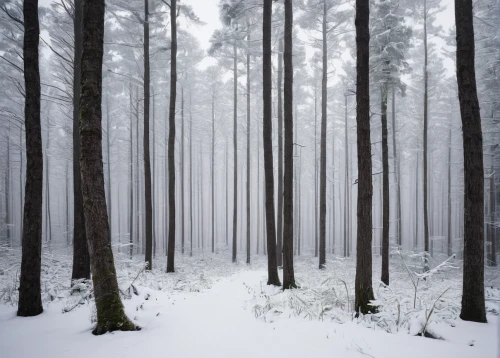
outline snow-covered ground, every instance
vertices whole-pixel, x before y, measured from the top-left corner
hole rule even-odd
[[[117,258],[120,287],[125,291],[136,277],[130,298],[123,300],[128,316],[143,328],[138,332],[116,332],[97,337],[91,335],[93,311],[92,300],[83,299],[81,305],[77,305],[83,293],[70,293],[65,276],[69,271],[70,261],[67,254],[44,256],[44,294],[44,314],[30,318],[17,318],[15,305],[0,304],[0,356],[8,358],[27,357],[170,357],[340,357],[373,357],[377,358],[406,357],[499,358],[498,271],[487,272],[488,324],[480,324],[462,321],[455,316],[459,311],[460,269],[447,268],[421,283],[415,310],[413,310],[413,289],[407,273],[396,264],[392,265],[391,290],[381,287],[375,279],[379,273],[374,271],[374,291],[381,308],[381,313],[358,318],[351,316],[354,265],[352,261],[337,259],[329,261],[327,271],[318,271],[314,258],[298,258],[296,266],[296,277],[301,289],[283,293],[278,289],[266,285],[265,257],[253,257],[254,263],[249,267],[244,264],[232,265],[225,254],[179,258],[176,274],[163,274],[164,260],[160,259],[152,273],[140,273],[140,262]],[[0,296],[4,302],[8,294],[14,302],[16,294],[11,291],[14,267],[4,255],[1,259]],[[426,338],[412,335],[424,324],[431,307],[443,290],[450,289],[439,299],[426,330],[440,339]],[[373,267],[379,267],[376,259]]]

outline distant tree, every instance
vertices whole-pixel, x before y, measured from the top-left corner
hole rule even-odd
[[[373,195],[370,127],[369,60],[370,37],[369,24],[369,0],[356,0],[356,45],[357,49],[356,66],[357,71],[356,96],[357,149],[358,153],[358,194],[357,217],[357,242],[355,292],[355,311],[365,314],[370,311],[370,301],[374,299],[372,284],[372,198]]]
[[[38,0],[25,0],[23,6],[24,45],[23,50],[25,89],[25,120],[27,152],[27,163],[24,210],[22,246],[22,257],[18,307],[17,316],[35,316],[42,313],[41,290],[40,276],[41,272],[42,224],[43,161],[40,113],[40,100],[41,96],[39,64],[39,37]]]
[[[409,45],[411,31],[404,23],[404,18],[397,15],[396,11],[400,0],[381,0],[375,3],[375,17],[372,29],[372,40],[370,46],[372,55],[373,79],[375,84],[380,86],[381,98],[382,149],[383,185],[383,207],[382,214],[383,218],[382,249],[382,275],[381,279],[387,286],[389,282],[389,166],[388,143],[387,112],[387,106],[389,89],[397,87],[404,92],[405,86],[399,75],[410,67],[405,59],[405,53]]]
[[[484,185],[483,146],[480,111],[476,85],[475,66],[473,10],[472,0],[455,0],[455,14],[457,50],[456,58],[458,90],[462,123],[464,158],[465,194],[464,207],[464,255],[462,305],[460,319],[478,322],[486,322],[484,290]]]

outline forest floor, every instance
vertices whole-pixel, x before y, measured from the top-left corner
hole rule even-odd
[[[327,270],[317,270],[317,260],[311,256],[296,258],[296,278],[301,289],[283,292],[279,288],[267,286],[266,258],[262,256],[253,256],[251,265],[230,263],[229,253],[223,252],[217,255],[197,254],[192,257],[178,255],[175,274],[164,274],[165,260],[159,257],[152,272],[143,272],[141,259],[129,260],[120,254],[116,255],[116,265],[127,315],[143,329],[138,332],[116,332],[95,338],[91,333],[95,316],[90,283],[81,282],[79,292],[71,291],[68,282],[72,260],[68,252],[51,253],[45,250],[42,272],[44,312],[35,318],[16,318],[17,251],[0,257],[0,355],[7,358],[30,357],[175,357],[306,357],[313,356],[396,358],[468,357],[497,358],[499,353],[500,274],[498,270],[486,269],[488,324],[480,324],[462,321],[458,317],[460,305],[461,275],[460,261],[450,261],[443,265],[436,259],[437,270],[420,282],[415,300],[412,282],[419,276],[412,273],[416,255],[392,256],[390,289],[378,283],[379,271],[374,270],[374,291],[379,313],[356,318],[351,314],[353,302],[354,263],[351,259],[333,258],[327,262]],[[424,328],[434,339],[417,336]],[[381,265],[375,257],[374,268]]]

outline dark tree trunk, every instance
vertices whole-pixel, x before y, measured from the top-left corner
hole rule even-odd
[[[264,159],[265,191],[266,224],[267,240],[268,264],[268,285],[280,286],[280,282],[277,269],[276,240],[275,212],[274,207],[274,181],[273,160],[272,137],[272,67],[271,58],[272,54],[271,47],[272,2],[272,0],[264,0],[263,23],[263,137]]]
[[[489,210],[490,214],[489,223],[489,230],[490,252],[490,256],[489,265],[493,267],[497,267],[496,256],[496,237],[495,214],[495,197],[496,193],[495,188],[495,177],[494,166],[493,164],[495,159],[492,152],[491,163],[491,172],[489,180],[489,192],[490,190],[489,197],[490,204]]]
[[[277,90],[278,102],[277,106],[278,114],[278,181],[277,216],[277,266],[280,267],[283,265],[283,256],[282,252],[283,240],[283,107],[282,100],[283,54],[283,40],[280,33],[278,56],[278,77]]]
[[[425,252],[424,271],[428,271],[429,267],[428,266],[429,242],[428,201],[428,132],[428,67],[427,69],[428,61],[427,32],[427,13],[426,0],[424,0],[424,123],[423,154],[423,190],[424,222],[424,250]]]
[[[450,115],[449,131],[448,146],[448,158],[447,179],[448,183],[447,188],[447,248],[448,258],[452,255],[453,248],[452,241],[452,218],[451,211],[452,213],[451,202],[451,166],[452,144],[452,116]]]
[[[80,128],[81,150],[80,160],[85,221],[89,240],[89,249],[92,267],[92,275],[97,314],[97,326],[92,332],[97,335],[116,330],[136,330],[135,326],[125,315],[119,292],[111,245],[109,241],[109,229],[106,206],[102,154],[101,102],[102,98],[102,70],[105,4],[104,0],[85,0],[83,8],[83,36],[82,69],[80,112]]]
[[[237,68],[237,48],[235,44],[233,47],[233,104],[233,153],[234,157],[233,180],[233,222],[232,253],[232,262],[235,263],[237,256],[237,198],[237,131],[237,81],[238,77]]]
[[[11,195],[10,193],[11,189],[10,188],[11,173],[10,166],[11,168],[10,147],[10,136],[8,136],[7,141],[7,156],[6,160],[7,168],[5,175],[5,190],[6,222],[6,236],[8,248],[12,246],[11,229],[11,218],[10,199]],[[10,133],[10,123],[9,125],[9,135]]]
[[[184,178],[184,84],[181,87],[181,124],[180,147],[180,188],[180,201],[181,209],[180,207],[181,222],[180,220],[181,228],[181,253],[184,254],[185,246],[185,205],[184,196],[185,192],[184,183],[185,185]]]
[[[73,204],[74,211],[73,218],[73,258],[72,279],[90,278],[90,258],[88,248],[83,207],[82,185],[80,173],[80,149],[79,118],[80,114],[79,110],[81,86],[81,64],[82,42],[82,8],[83,0],[75,0],[74,5],[74,61],[73,66],[74,70],[73,75],[73,193],[74,197]]]
[[[327,11],[327,7],[326,0],[323,0],[322,42],[322,99],[321,104],[322,108],[321,113],[321,129],[320,160],[320,184],[319,191],[320,200],[319,209],[319,268],[323,269],[325,265],[326,255],[326,147],[327,95],[327,25],[326,21]]]
[[[167,272],[174,272],[175,242],[175,151],[175,115],[176,93],[177,71],[176,73],[177,63],[176,59],[177,53],[177,45],[176,6],[177,0],[171,0],[170,11],[171,39],[171,62],[170,85],[169,123],[168,154],[168,189],[169,193],[168,198],[169,204],[168,243]]]
[[[41,97],[39,66],[39,33],[38,0],[24,0],[23,12],[24,18],[24,39],[23,48],[25,91],[25,121],[27,162],[24,209],[22,247],[22,257],[17,316],[35,316],[42,313],[41,290],[40,276],[41,272],[42,218],[43,166],[43,161],[40,114],[40,95]]]
[[[293,263],[293,73],[292,50],[293,11],[292,0],[285,0],[284,4],[285,10],[284,41],[284,52],[283,56],[284,62],[284,181],[283,194],[284,198],[283,219],[283,289],[297,288],[295,281]]]
[[[145,248],[145,261],[148,263],[147,270],[152,270],[152,251],[153,247],[152,236],[152,206],[151,175],[150,150],[150,132],[149,128],[150,116],[150,74],[149,41],[149,0],[144,0],[144,85],[144,130],[143,137],[144,146],[143,150],[144,160],[144,173],[145,195]]]
[[[246,169],[247,173],[246,180],[246,263],[250,265],[250,214],[251,216],[250,193],[251,174],[250,172],[251,168],[250,163],[250,121],[251,123],[250,114],[250,54],[249,49],[251,45],[250,29],[250,25],[247,24],[248,28],[247,41],[248,46],[247,53],[246,63],[247,71],[247,91],[246,95],[247,101],[247,162]]]
[[[371,310],[370,301],[374,299],[372,284],[372,254],[371,250],[372,238],[372,198],[373,194],[370,128],[369,68],[369,0],[356,0],[356,17],[355,21],[356,29],[357,62],[356,66],[357,72],[356,100],[357,104],[356,112],[357,126],[358,177],[357,233],[357,253],[355,287],[355,312],[367,313]]]
[[[215,93],[212,96],[212,130],[211,153],[211,224],[211,248],[213,254],[215,251],[215,185],[214,176],[215,154]]]
[[[389,220],[389,169],[388,146],[387,110],[388,88],[387,84],[381,84],[381,117],[382,139],[382,155],[383,181],[382,220],[382,263],[381,280],[384,284],[389,285]]]
[[[134,192],[133,169],[133,114],[132,115],[133,107],[133,101],[132,86],[130,82],[129,89],[129,103],[130,111],[129,118],[130,116],[129,127],[129,135],[130,149],[129,153],[130,157],[129,168],[129,202],[130,200],[129,207],[129,256],[132,260],[133,252],[133,226],[134,218],[133,214],[134,202]]]
[[[457,52],[456,57],[458,90],[462,123],[463,139],[465,193],[464,208],[464,253],[462,306],[460,318],[464,320],[479,322],[486,322],[484,287],[484,187],[483,146],[480,112],[477,94],[474,61],[474,36],[472,0],[455,0],[455,18],[456,24],[461,24],[456,29]]]
[[[189,122],[189,164],[190,162],[189,171],[189,198],[190,204],[189,202],[190,218],[189,217],[190,224],[190,248],[189,255],[192,256],[193,238],[193,207],[192,192],[193,188],[192,177],[192,144],[193,140],[192,133],[192,90],[190,85],[189,90],[189,117],[190,115]]]

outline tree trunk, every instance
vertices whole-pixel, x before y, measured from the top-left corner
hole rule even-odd
[[[5,182],[6,212],[6,237],[8,246],[12,248],[11,225],[11,210],[10,206],[11,192],[10,184],[11,178],[11,171],[10,140],[10,122],[9,125],[9,135],[7,139],[7,160],[6,158],[7,166]]]
[[[225,199],[226,203],[225,208],[225,225],[226,223],[225,237],[226,247],[228,246],[229,238],[229,218],[228,214],[229,202],[229,197],[228,193],[229,189],[228,170],[228,142],[226,139],[225,148],[225,186],[226,190],[225,195]]]
[[[388,86],[386,83],[381,85],[381,117],[382,139],[382,156],[383,178],[383,197],[382,202],[383,206],[382,211],[382,263],[381,280],[385,285],[389,285],[389,248],[390,244],[389,239],[389,217],[390,213],[389,208],[389,170],[388,147],[387,109],[388,91]]]
[[[486,322],[484,287],[484,185],[483,146],[480,111],[477,95],[474,61],[474,36],[472,0],[455,0],[455,16],[456,24],[460,24],[456,29],[457,52],[456,56],[458,88],[463,134],[465,194],[464,209],[464,253],[462,306],[460,318],[464,320],[479,322]]]
[[[297,288],[295,281],[293,263],[293,73],[292,50],[293,9],[292,0],[285,0],[284,4],[285,10],[284,47],[284,52],[283,56],[284,60],[284,182],[283,193],[284,197],[283,228],[283,289]]]
[[[232,262],[235,263],[237,255],[237,216],[238,212],[237,201],[237,136],[237,81],[238,77],[237,68],[237,48],[235,44],[233,47],[233,151],[234,157],[233,180],[233,223],[232,254]]]
[[[19,286],[18,316],[35,316],[42,313],[41,290],[40,276],[41,272],[42,224],[43,161],[40,113],[40,97],[39,52],[39,33],[38,0],[24,0],[23,12],[24,18],[24,38],[23,47],[25,94],[25,119],[27,162],[25,196],[23,226],[21,271]]]
[[[283,256],[282,252],[283,240],[283,115],[282,92],[283,70],[283,41],[282,34],[280,34],[278,54],[278,80],[277,89],[278,103],[277,107],[278,113],[278,182],[277,215],[277,266],[280,267],[283,265]]]
[[[192,171],[192,143],[193,139],[192,132],[192,90],[190,86],[189,101],[189,116],[190,114],[189,123],[189,161],[190,165],[189,170],[190,171],[189,176],[190,182],[189,195],[190,205],[189,203],[190,213],[190,249],[189,253],[190,257],[192,256],[193,240],[193,204],[192,193],[193,187],[192,176],[193,178]]]
[[[327,7],[326,0],[323,0],[322,43],[322,97],[321,134],[320,157],[320,185],[319,224],[319,268],[324,269],[326,257],[326,147],[327,95],[327,25],[326,21],[327,11]]]
[[[129,201],[130,199],[129,208],[129,258],[132,259],[133,253],[133,226],[134,218],[133,214],[134,202],[134,192],[133,169],[133,116],[132,112],[133,108],[133,101],[132,86],[130,82],[129,87],[129,105],[130,109],[129,120],[129,136],[130,148],[129,155],[130,153],[129,174]]]
[[[315,257],[318,257],[319,244],[318,239],[318,202],[317,204],[318,198],[318,175],[317,140],[317,95],[316,80],[315,78],[314,99],[314,182],[314,241]]]
[[[489,262],[490,266],[495,267],[497,266],[496,257],[496,237],[495,214],[495,197],[496,193],[495,188],[495,175],[493,163],[494,163],[494,157],[492,152],[491,163],[491,172],[489,180],[489,184],[490,188],[489,187],[490,214],[489,223],[490,233],[489,237],[490,243],[490,258]]]
[[[449,131],[448,146],[448,164],[447,177],[448,181],[447,190],[447,253],[449,258],[452,254],[453,249],[452,240],[452,218],[451,211],[452,213],[451,202],[451,171],[452,139],[452,116],[450,115]]]
[[[170,14],[171,36],[171,57],[170,90],[169,119],[168,157],[168,170],[169,174],[168,179],[169,202],[168,245],[167,272],[174,272],[175,242],[175,152],[175,116],[177,71],[176,73],[177,40],[176,15],[177,10],[176,6],[177,0],[171,0]]]
[[[260,134],[258,131],[257,140],[257,195],[256,199],[257,205],[256,203],[257,209],[257,244],[256,248],[257,254],[259,254],[260,244],[260,235],[261,237],[260,223],[261,211],[260,213],[261,208],[260,195]]]
[[[108,176],[107,187],[107,198],[109,226],[109,238],[110,244],[112,241],[112,209],[111,174],[111,162],[110,139],[110,111],[109,96],[107,91],[106,93],[106,134],[107,156],[107,172]]]
[[[184,178],[184,85],[182,85],[181,90],[181,121],[180,156],[180,182],[181,186],[180,197],[181,210],[180,208],[181,222],[181,253],[184,254],[185,246],[185,207],[184,196],[185,192],[184,183],[185,185]]]
[[[371,250],[372,236],[372,198],[373,194],[370,128],[369,68],[369,0],[356,0],[356,17],[355,21],[356,29],[357,62],[356,66],[357,72],[356,99],[357,104],[356,111],[357,133],[358,169],[358,194],[357,217],[357,249],[355,287],[355,311],[365,314],[371,310],[370,301],[374,299],[372,287],[372,254]]]
[[[51,202],[50,196],[49,171],[49,160],[48,151],[50,147],[50,114],[47,118],[47,142],[45,148],[45,179],[46,201],[45,199],[46,215],[45,217],[46,221],[46,242],[50,245],[52,240],[52,236],[51,227],[52,229],[51,220],[50,204]]]
[[[345,179],[344,188],[344,257],[349,257],[348,236],[348,226],[349,222],[348,217],[349,217],[348,194],[348,181],[349,176],[348,157],[348,103],[347,96],[345,96],[345,138],[344,142],[345,148],[345,176],[344,181]]]
[[[144,171],[145,193],[145,230],[146,234],[145,241],[146,247],[145,260],[149,265],[145,268],[148,270],[152,270],[152,253],[153,249],[152,226],[152,201],[151,182],[150,143],[150,132],[149,128],[150,116],[150,73],[149,38],[149,0],[144,0],[144,131],[143,135],[144,147]]]
[[[211,153],[211,223],[212,221],[211,228],[211,248],[213,254],[215,251],[215,180],[214,176],[215,154],[215,94],[213,94],[212,99],[212,130]]]
[[[275,212],[274,207],[274,182],[273,159],[272,136],[272,67],[271,58],[272,54],[271,47],[272,0],[264,0],[263,25],[263,137],[264,159],[265,191],[265,198],[266,220],[268,263],[268,285],[280,286],[280,282],[277,269]]]
[[[80,104],[81,80],[81,64],[82,42],[82,8],[83,0],[75,0],[74,5],[74,32],[73,87],[73,193],[74,197],[73,204],[73,257],[72,280],[84,278],[89,280],[90,276],[90,258],[88,248],[83,207],[82,185],[80,171],[80,142],[79,127],[80,113],[79,108]]]
[[[250,123],[251,121],[250,114],[250,54],[249,49],[251,45],[250,26],[251,25],[247,24],[248,31],[247,38],[247,43],[248,45],[246,62],[247,72],[247,137],[247,163],[246,169],[247,173],[246,180],[246,263],[250,265],[250,223],[251,219],[250,190],[251,177],[250,154]]]
[[[427,69],[428,59],[427,34],[427,11],[426,0],[424,0],[424,123],[423,154],[423,194],[424,216],[424,250],[425,252],[424,271],[428,271],[429,269],[428,263],[429,245],[428,199],[428,148],[428,96],[428,67]]]
[[[392,91],[392,132],[393,148],[394,178],[394,182],[396,186],[396,202],[397,200],[396,209],[397,211],[396,216],[397,238],[396,242],[401,249],[402,244],[402,218],[401,203],[400,180],[400,163],[398,159],[397,145],[396,128],[396,95],[395,86],[393,86]]]
[[[92,274],[97,314],[97,326],[92,332],[97,335],[116,330],[136,330],[135,325],[126,317],[120,298],[111,245],[108,240],[109,230],[105,199],[102,154],[101,102],[102,98],[102,69],[105,4],[103,0],[85,0],[83,8],[83,41],[81,95],[80,108],[80,125],[81,155],[80,159],[85,220],[89,241],[89,249],[92,266]]]

